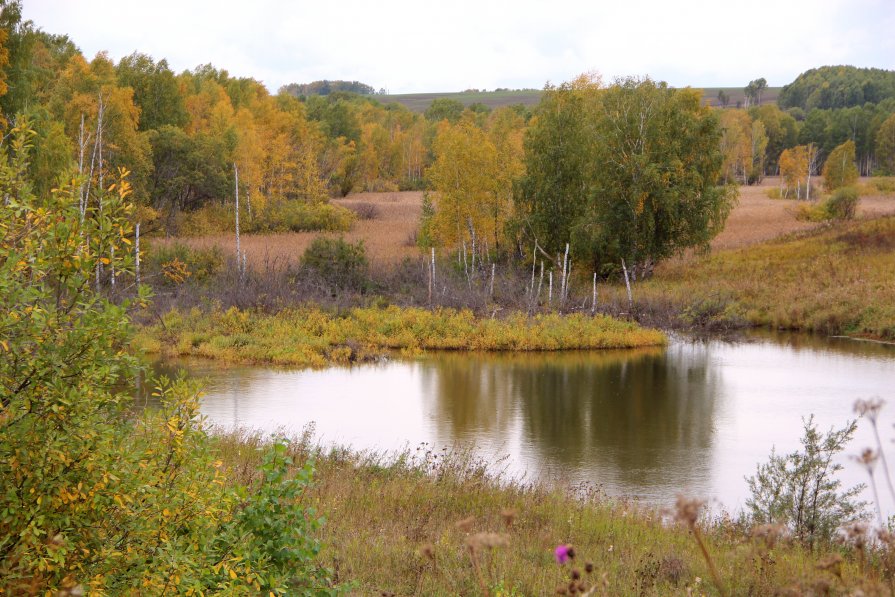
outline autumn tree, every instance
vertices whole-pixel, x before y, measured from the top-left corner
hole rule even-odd
[[[720,147],[723,157],[722,173],[724,183],[747,183],[752,170],[752,151],[751,134],[752,122],[747,112],[740,109],[723,110],[720,115],[721,131]]]
[[[800,145],[783,151],[779,159],[780,173],[783,185],[783,194],[785,198],[794,191],[797,199],[811,199],[811,176],[814,170],[818,156],[817,148],[811,144],[806,145]]]
[[[501,160],[498,150],[483,130],[476,126],[470,114],[453,125],[444,120],[439,126],[433,146],[435,161],[426,173],[436,195],[433,225],[438,242],[445,246],[455,246],[466,242],[474,253],[482,249],[483,241],[498,249],[511,206],[511,180],[506,172],[501,169]]]
[[[858,181],[859,175],[855,160],[855,143],[850,140],[838,146],[831,152],[826,161],[823,168],[824,186],[829,192],[842,187],[851,185]]]
[[[769,141],[764,124],[759,120],[755,119],[750,126],[750,144],[751,152],[750,173],[748,179],[749,184],[760,182],[764,178],[766,154]]]

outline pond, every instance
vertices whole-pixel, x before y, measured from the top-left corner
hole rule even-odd
[[[437,353],[418,360],[394,360],[377,364],[295,371],[260,367],[222,367],[211,361],[189,360],[163,363],[162,369],[186,368],[190,375],[205,378],[202,411],[211,423],[228,428],[236,426],[298,434],[311,422],[318,442],[376,451],[453,447],[469,449],[512,477],[575,484],[584,482],[600,486],[608,495],[660,505],[671,504],[678,492],[710,500],[717,509],[738,510],[749,494],[744,477],[754,473],[757,463],[766,461],[774,445],[779,454],[799,447],[803,418],[813,414],[822,431],[854,419],[853,404],[857,398],[879,397],[894,402],[895,346],[798,335],[757,334],[737,343],[674,338],[667,348],[646,350],[511,354]],[[844,455],[843,483],[867,482],[866,471]],[[847,454],[857,454],[864,446],[875,446],[869,426],[864,420]],[[880,429],[890,450],[895,408],[895,403],[882,411]],[[884,511],[891,512],[894,504],[884,498]]]

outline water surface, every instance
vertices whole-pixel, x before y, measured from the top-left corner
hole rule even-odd
[[[253,367],[224,368],[210,361],[192,360],[167,363],[206,379],[202,411],[213,424],[299,433],[312,422],[318,441],[374,450],[413,449],[424,443],[434,448],[459,445],[470,448],[513,476],[570,483],[589,482],[600,486],[610,495],[666,505],[680,492],[713,500],[716,506],[736,511],[749,493],[743,476],[753,474],[757,463],[765,461],[774,445],[780,453],[798,448],[803,418],[813,414],[823,430],[851,419],[854,399],[878,396],[894,403],[895,347],[843,340],[764,334],[737,343],[675,339],[667,348],[627,351],[510,354],[440,353],[419,360],[299,371]],[[844,483],[866,482],[866,472],[845,457]],[[872,443],[872,433],[864,423],[848,453],[855,454]],[[881,425],[889,447],[895,406],[883,410]],[[889,500],[884,500],[887,512],[894,508]]]

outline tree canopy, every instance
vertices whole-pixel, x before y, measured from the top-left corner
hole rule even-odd
[[[673,89],[649,79],[626,78],[602,89],[598,81],[582,81],[547,90],[526,141],[526,174],[521,181],[517,198],[536,238],[547,249],[558,250],[563,243],[570,242],[577,258],[591,261],[596,272],[615,267],[623,258],[636,271],[648,273],[656,262],[686,248],[706,246],[722,226],[733,204],[734,192],[728,187],[718,185],[723,159],[720,149],[721,128],[715,112],[701,104],[700,93],[690,89]]]
[[[805,110],[814,108],[827,109],[861,106],[867,103],[878,103],[886,99],[895,97],[895,71],[872,68],[860,68],[852,66],[826,66],[809,70],[801,74],[791,83],[784,86],[778,98],[779,105],[783,108],[799,107]]]

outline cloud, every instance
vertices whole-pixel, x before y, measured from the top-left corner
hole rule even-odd
[[[678,86],[738,86],[763,75],[772,86],[788,83],[804,70],[829,63],[891,68],[895,50],[895,4],[888,0],[824,0],[806,1],[756,0],[746,4],[700,0],[555,1],[521,0],[514,3],[461,0],[448,4],[412,1],[376,2],[349,0],[322,2],[275,0],[201,2],[197,1],[116,2],[111,0],[29,0],[24,6],[25,16],[50,33],[68,33],[88,56],[105,49],[115,60],[136,50],[167,60],[176,71],[210,62],[232,74],[260,79],[273,91],[283,84],[327,78],[359,80],[394,92],[439,91],[502,87],[541,87],[547,81],[559,82],[591,69],[608,76],[648,74]]]

